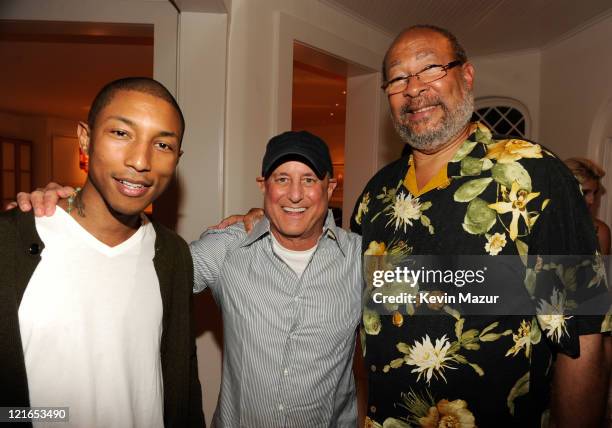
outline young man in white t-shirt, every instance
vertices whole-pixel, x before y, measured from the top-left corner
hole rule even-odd
[[[125,78],[106,85],[94,99],[87,122],[79,122],[77,133],[81,148],[89,155],[89,172],[82,189],[60,204],[53,216],[36,218],[31,214],[14,210],[0,214],[0,406],[68,407],[69,422],[60,426],[83,427],[168,427],[203,426],[200,386],[198,380],[194,337],[191,325],[192,263],[188,248],[182,238],[144,216],[143,210],[165,190],[172,178],[181,153],[184,119],[176,101],[163,85],[150,78]],[[51,420],[37,420],[35,426],[57,425]]]

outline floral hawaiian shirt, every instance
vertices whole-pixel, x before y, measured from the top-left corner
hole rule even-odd
[[[494,139],[489,129],[479,123],[473,123],[470,134],[432,186],[414,194],[409,191],[412,171],[410,154],[382,169],[369,182],[357,202],[351,221],[352,230],[363,236],[364,270],[367,256],[406,257],[412,255],[468,254],[499,258],[512,255],[536,260],[535,264],[525,261],[523,280],[514,282],[508,293],[518,296],[533,287],[539,273],[548,270],[560,276],[559,286],[544,303],[550,310],[566,303],[567,294],[582,288],[597,289],[607,287],[605,276],[594,267],[583,268],[587,273],[577,274],[577,268],[544,261],[538,255],[596,254],[597,245],[593,226],[576,181],[560,160],[538,144],[516,139]],[[434,315],[399,312],[381,315],[364,304],[362,342],[369,386],[366,426],[390,428],[421,427],[462,427],[539,426],[547,421],[553,363],[557,352],[576,357],[579,353],[578,335],[610,331],[612,318],[601,314],[597,316],[532,315],[466,315],[435,304],[424,310],[437,311]]]

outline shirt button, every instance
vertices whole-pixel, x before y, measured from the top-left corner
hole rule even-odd
[[[280,410],[278,411],[283,411],[284,409],[284,408],[283,404],[279,404],[278,409]]]
[[[284,376],[288,376],[289,373],[287,368],[285,368],[283,372]]]

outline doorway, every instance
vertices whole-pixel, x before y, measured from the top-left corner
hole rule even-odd
[[[292,107],[292,121],[291,128],[295,131],[306,130],[322,138],[327,144],[330,150],[335,178],[338,183],[329,205],[333,212],[336,224],[341,227],[343,216],[343,196],[345,135],[346,119],[346,93],[348,64],[341,60],[294,41]]]
[[[86,178],[87,163],[79,151],[76,129],[79,121],[86,121],[91,101],[102,86],[110,81],[127,76],[153,76],[153,25],[54,21],[2,20],[0,24],[0,57],[7,59],[3,63],[3,90],[0,94],[0,136],[2,140],[2,175],[0,179],[3,202],[14,200],[17,192],[43,186],[52,181],[76,187],[81,186]]]

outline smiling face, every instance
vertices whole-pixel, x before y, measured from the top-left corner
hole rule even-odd
[[[257,180],[259,186],[264,195],[264,211],[270,222],[271,231],[282,246],[294,250],[304,250],[314,247],[321,235],[327,214],[329,200],[336,186],[336,181],[327,177],[320,180],[309,166],[299,161],[288,161],[278,166],[266,180],[260,176]]]
[[[473,97],[472,93],[473,69],[472,64],[466,63],[448,70],[447,76],[425,85],[415,77],[410,78],[405,91],[388,96],[394,125],[401,138],[415,149],[429,153],[434,153],[449,143],[465,129],[473,112]],[[392,46],[386,56],[385,65],[388,80],[416,73],[433,64],[444,65],[456,59],[448,39],[435,31],[424,29],[416,29],[405,32]]]
[[[82,149],[89,154],[89,167],[88,178],[83,190],[83,199],[86,205],[102,201],[113,211],[119,214],[131,216],[139,214],[166,189],[173,175],[180,155],[180,139],[182,130],[178,113],[172,105],[165,100],[146,93],[130,90],[121,90],[116,93],[111,100],[99,113],[92,129],[85,123],[79,124],[78,135]]]

